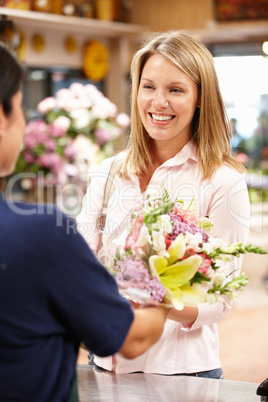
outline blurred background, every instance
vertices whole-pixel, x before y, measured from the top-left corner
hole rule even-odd
[[[125,146],[127,138],[129,125],[129,69],[133,54],[150,33],[176,29],[186,29],[203,41],[213,55],[227,112],[232,124],[233,132],[232,146],[234,154],[247,168],[247,178],[251,208],[251,225],[249,241],[268,249],[268,0],[262,0],[101,0],[20,0],[0,0],[0,40],[6,43],[27,69],[24,87],[24,110],[27,124],[25,141],[16,170],[16,175],[1,179],[0,186],[8,198],[41,201],[53,201],[69,215],[76,216],[80,209],[82,197],[90,179],[90,170],[103,159]],[[250,283],[239,297],[230,313],[219,325],[222,363],[226,379],[260,383],[268,376],[268,256],[245,255],[243,269],[248,276]],[[92,104],[74,105],[72,96],[85,90],[91,93]],[[87,363],[86,351],[81,350],[79,362]],[[68,125],[62,117],[71,119],[72,123]],[[77,108],[81,113],[70,112]]]

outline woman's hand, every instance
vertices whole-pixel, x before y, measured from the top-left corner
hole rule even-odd
[[[168,319],[182,323],[185,326],[192,326],[196,319],[198,315],[198,307],[196,306],[186,306],[181,310],[177,310],[174,308],[170,309],[170,310],[168,314]]]

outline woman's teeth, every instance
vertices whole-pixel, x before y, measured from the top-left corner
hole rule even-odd
[[[168,121],[172,119],[174,117],[172,116],[158,115],[152,114],[151,115],[154,120],[163,121]]]

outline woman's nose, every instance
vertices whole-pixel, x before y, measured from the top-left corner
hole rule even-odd
[[[156,108],[164,108],[168,107],[169,103],[167,97],[166,97],[164,92],[160,91],[156,92],[152,101],[152,105]]]

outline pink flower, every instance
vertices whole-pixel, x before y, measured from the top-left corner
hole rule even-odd
[[[172,239],[171,241],[170,236],[168,233],[164,233],[166,247],[166,251],[172,243]]]
[[[189,211],[183,210],[181,205],[177,204],[176,203],[173,207],[173,211],[175,215],[179,216],[181,218],[182,222],[188,223],[192,223],[197,224],[198,220],[197,220],[196,216],[192,215],[191,214]]]
[[[91,84],[87,84],[85,87],[85,91],[88,97],[94,102],[99,99],[104,97],[103,93],[98,90],[95,85]]]
[[[56,126],[52,123],[48,126],[49,134],[50,136],[56,138],[61,138],[65,136],[66,132],[61,128]]]
[[[202,274],[206,274],[211,265],[212,261],[213,260],[206,255],[207,254],[201,253],[203,254],[199,253],[201,254],[197,254],[202,257],[202,261],[198,269],[198,271],[202,273]]]
[[[129,127],[130,123],[130,119],[128,115],[125,113],[119,113],[117,117],[116,121],[122,128],[126,128]]]
[[[25,130],[25,135],[27,135],[30,133],[35,135],[40,132],[43,133],[47,131],[47,126],[45,122],[43,120],[39,119],[38,120],[34,120],[29,122],[26,127]]]
[[[77,82],[73,83],[72,83],[69,88],[75,98],[76,97],[84,96],[85,92],[84,85],[80,83],[75,83]]]
[[[54,108],[55,108],[56,104],[55,98],[51,97],[47,97],[38,104],[37,108],[40,114],[44,115],[45,114]]]
[[[53,136],[56,137],[63,137],[67,132],[70,126],[71,120],[65,116],[58,116],[51,125],[50,127],[52,131]]]
[[[243,164],[246,164],[248,162],[249,158],[247,154],[243,153],[237,153],[239,154],[235,155],[235,159],[239,162]]]
[[[48,129],[47,131],[48,126],[41,120],[36,120],[28,123],[25,130],[24,144],[26,149],[31,149],[35,148],[38,144],[44,145],[47,140],[48,140],[49,136]]]
[[[53,153],[46,153],[42,155],[41,155],[38,160],[39,163],[42,167],[51,169],[52,172],[57,173],[57,172],[60,168],[62,165],[62,159],[60,155]]]
[[[55,142],[56,141],[50,138],[47,138],[47,139],[44,144],[45,148],[47,152],[51,152],[55,151],[57,147],[57,143]]]
[[[68,112],[69,112],[75,109],[80,108],[80,102],[78,99],[70,97],[61,97],[56,99],[56,107],[59,109],[64,109]]]
[[[35,135],[31,133],[27,134],[24,138],[24,144],[27,149],[31,149],[35,147],[37,144],[37,139]]]
[[[140,234],[143,224],[143,216],[141,213],[138,218],[135,222],[131,233],[129,233],[126,239],[125,246],[125,250],[129,249],[134,249],[138,247],[137,244],[136,244],[139,238]]]
[[[71,89],[63,88],[59,90],[58,90],[56,94],[56,98],[57,100],[60,99],[68,99],[73,97],[73,95],[72,91],[69,90]]]
[[[66,146],[64,150],[64,154],[66,158],[70,160],[73,159],[77,152],[77,149],[71,144],[70,144]]]
[[[94,134],[96,138],[96,142],[101,146],[106,143],[106,142],[111,141],[112,137],[111,132],[105,129],[99,128],[101,129],[96,129],[94,132]]]
[[[96,102],[93,106],[92,108],[92,112],[97,118],[102,119],[114,118],[115,117],[117,113],[117,109],[116,105],[112,103],[108,98],[103,97],[101,98],[96,100]]]
[[[30,151],[25,150],[23,153],[23,156],[26,162],[31,165],[35,163],[36,161],[36,157],[29,152]]]

